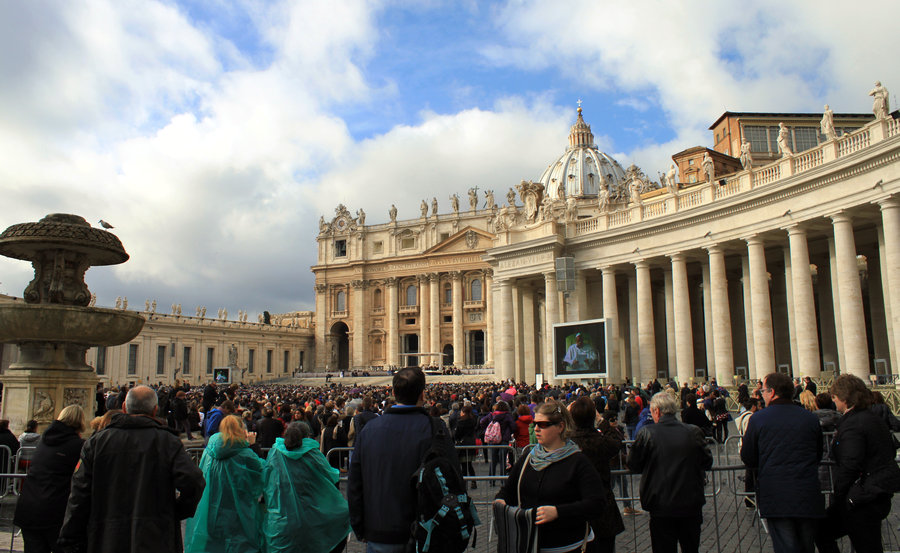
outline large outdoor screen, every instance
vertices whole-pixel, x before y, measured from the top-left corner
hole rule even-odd
[[[213,368],[213,378],[217,384],[232,384],[231,375],[231,368],[225,367],[223,368]]]
[[[553,325],[554,363],[554,369],[555,377],[561,379],[596,378],[607,377],[607,347],[606,324],[605,319],[595,319],[590,320],[562,323]]]

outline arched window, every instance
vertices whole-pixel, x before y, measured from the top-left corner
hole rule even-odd
[[[374,289],[373,298],[374,308],[383,308],[383,294],[381,288]]]
[[[335,308],[336,311],[346,311],[346,295],[344,291],[338,291],[335,297],[335,303],[336,307]]]
[[[450,283],[444,283],[444,304],[448,304],[452,303],[453,298],[452,297],[452,287]]]
[[[473,301],[480,301],[482,298],[482,284],[480,279],[475,279],[471,281],[470,288],[470,299]]]
[[[416,303],[417,294],[417,290],[415,285],[409,285],[406,289],[406,306],[414,306],[418,303]]]

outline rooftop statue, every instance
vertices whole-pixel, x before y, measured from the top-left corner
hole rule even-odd
[[[880,81],[876,81],[875,86],[868,94],[873,97],[873,112],[876,119],[882,119],[887,117],[890,112],[889,105],[888,90],[884,87],[882,85]]]
[[[835,130],[833,120],[833,111],[830,109],[828,104],[825,104],[824,109],[823,116],[820,123],[821,134],[826,137],[826,140],[832,140],[835,136]]]
[[[777,143],[779,151],[781,152],[783,156],[792,156],[793,153],[789,144],[789,131],[782,121],[779,124],[779,131],[777,137]]]

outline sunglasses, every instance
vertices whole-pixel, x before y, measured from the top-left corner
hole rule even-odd
[[[559,424],[557,421],[556,423],[549,421],[535,421],[534,423],[536,427],[543,429],[545,429]]]

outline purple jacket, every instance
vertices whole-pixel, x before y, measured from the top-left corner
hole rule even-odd
[[[515,421],[511,413],[504,411],[495,411],[485,416],[480,420],[478,430],[478,436],[483,440],[486,429],[491,422],[495,420],[500,423],[502,443],[506,444],[511,440],[515,433]]]

